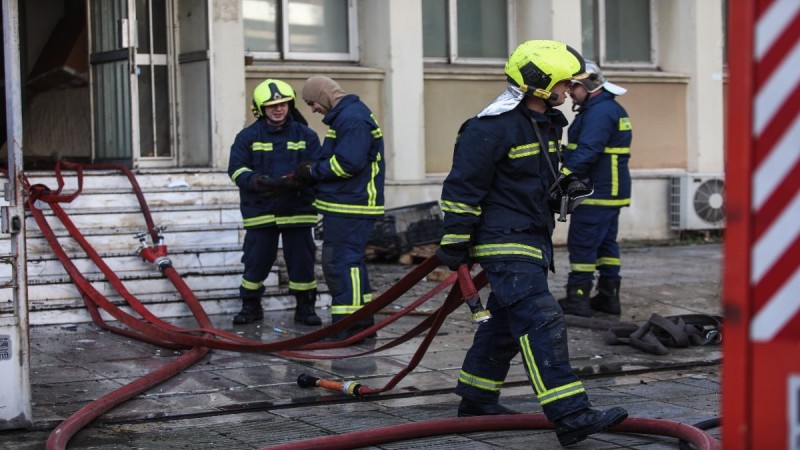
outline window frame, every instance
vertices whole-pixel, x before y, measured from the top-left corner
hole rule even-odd
[[[459,64],[472,65],[490,65],[505,64],[507,58],[470,58],[458,56],[458,17],[457,4],[458,0],[446,0],[446,13],[447,17],[446,24],[447,28],[446,39],[447,56],[443,57],[427,57],[423,56],[423,63],[429,63]],[[507,26],[506,53],[510,53],[513,49],[515,44],[516,28],[516,0],[506,0],[507,13],[506,20]]]
[[[658,41],[657,30],[657,0],[649,0],[650,14],[650,62],[631,62],[609,61],[606,56],[607,55],[606,22],[606,0],[597,0],[597,9],[595,16],[594,28],[596,33],[595,38],[597,45],[598,62],[600,66],[605,68],[626,69],[656,69],[658,66],[658,58],[659,54],[657,45]]]
[[[347,8],[348,28],[347,32],[348,46],[348,52],[292,52],[289,48],[289,24],[286,18],[290,0],[278,0],[276,16],[280,29],[279,51],[267,52],[245,50],[245,56],[251,57],[255,60],[302,61],[334,61],[355,62],[359,61],[358,30],[356,0],[347,0]]]

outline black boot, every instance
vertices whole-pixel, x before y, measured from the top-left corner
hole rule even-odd
[[[588,317],[592,315],[592,310],[589,303],[592,286],[592,282],[590,281],[580,285],[567,285],[567,297],[558,300],[564,314],[569,314],[579,316]]]
[[[315,312],[316,290],[308,290],[295,293],[296,300],[296,304],[294,317],[294,321],[302,323],[306,325],[315,326],[319,326],[322,322],[320,318]]]
[[[594,310],[618,316],[621,314],[621,310],[619,298],[620,279],[613,280],[601,277],[598,281],[598,294],[590,299],[590,307]]]
[[[371,316],[358,322],[353,327],[353,334],[360,332],[371,327],[375,324],[374,318],[375,317]],[[377,337],[377,333],[374,332],[364,337],[367,339],[373,339]]]
[[[604,431],[622,422],[627,418],[628,414],[625,409],[619,407],[615,407],[605,411],[590,409],[588,408],[569,415],[556,421],[555,426],[557,437],[561,446],[568,446],[580,442],[590,435]]]
[[[233,318],[233,324],[235,325],[248,324],[263,319],[263,310],[260,299],[242,299],[242,310]]]
[[[463,397],[458,407],[457,416],[460,417],[465,417],[491,415],[520,414],[519,412],[510,409],[501,405],[497,402],[489,403],[480,403],[464,398]]]

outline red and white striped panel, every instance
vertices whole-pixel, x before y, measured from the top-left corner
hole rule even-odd
[[[751,205],[754,218],[754,242],[751,255],[751,283],[754,289],[754,314],[750,328],[751,341],[764,342],[779,338],[800,338],[800,0],[759,1],[755,31],[755,94],[753,110],[753,133],[755,148]],[[737,180],[726,180],[733,184]]]

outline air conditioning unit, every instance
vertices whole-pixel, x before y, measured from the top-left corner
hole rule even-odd
[[[724,179],[723,174],[688,173],[678,176],[671,177],[669,181],[669,211],[670,229],[675,230],[698,230],[723,228],[725,224]]]

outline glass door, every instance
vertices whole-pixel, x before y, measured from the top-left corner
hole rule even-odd
[[[134,165],[142,167],[175,166],[175,112],[174,65],[172,59],[174,45],[171,32],[172,2],[165,0],[135,0],[136,34],[135,59],[135,82],[137,86],[139,152],[134,154]]]
[[[93,160],[118,162],[134,167],[166,167],[177,165],[175,154],[176,94],[173,58],[172,21],[172,2],[165,0],[90,0],[89,7],[91,29],[90,50],[93,120]]]

